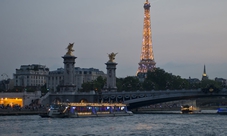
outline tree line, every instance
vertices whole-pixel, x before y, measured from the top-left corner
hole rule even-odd
[[[206,79],[208,80],[203,80],[199,82],[190,82],[190,80],[189,79],[185,79],[180,77],[164,71],[163,69],[157,68],[155,70],[151,72],[147,72],[146,77],[142,83],[136,76],[130,76],[123,78],[116,78],[116,81],[117,91],[121,92],[124,91],[141,91],[162,90],[171,90],[192,89],[202,89],[207,91],[211,88],[215,89],[213,90],[218,90],[222,89],[222,86],[220,82],[215,82],[217,81]],[[91,82],[87,82],[82,84],[82,89],[79,90],[82,92],[86,92],[92,90],[94,90],[98,92],[101,92],[106,83],[106,79],[105,79],[100,76],[95,80]]]

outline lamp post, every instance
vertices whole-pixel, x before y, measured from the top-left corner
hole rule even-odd
[[[185,89],[185,82],[182,83],[182,88]]]
[[[166,89],[170,89],[170,82],[168,80],[166,84]]]
[[[7,74],[6,73],[2,73],[4,74],[1,74],[2,78],[2,82],[4,86],[4,90],[7,91],[8,89],[9,79]]]
[[[94,81],[92,79],[91,84],[91,91],[94,91]]]
[[[128,91],[130,91],[132,86],[131,86],[130,82],[127,87],[128,87]]]

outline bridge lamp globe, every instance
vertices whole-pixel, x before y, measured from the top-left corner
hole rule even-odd
[[[209,91],[212,92],[215,90],[212,88],[210,88]]]

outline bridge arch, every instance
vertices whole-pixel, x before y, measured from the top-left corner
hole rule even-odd
[[[150,97],[145,97],[133,99],[131,99],[123,102],[126,104],[128,104],[128,109],[135,109],[140,107],[147,106],[154,104],[166,102],[181,100],[192,99],[199,98],[214,97],[223,96],[227,96],[227,91],[223,91],[218,93],[205,93],[199,90],[195,91],[193,91],[179,92],[165,93],[154,96],[156,95],[154,95]]]

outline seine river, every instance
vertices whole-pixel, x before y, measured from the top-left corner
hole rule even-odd
[[[112,117],[88,118],[42,118],[37,115],[27,116],[0,116],[0,136],[227,136],[227,115],[207,114],[134,114],[134,116]]]

